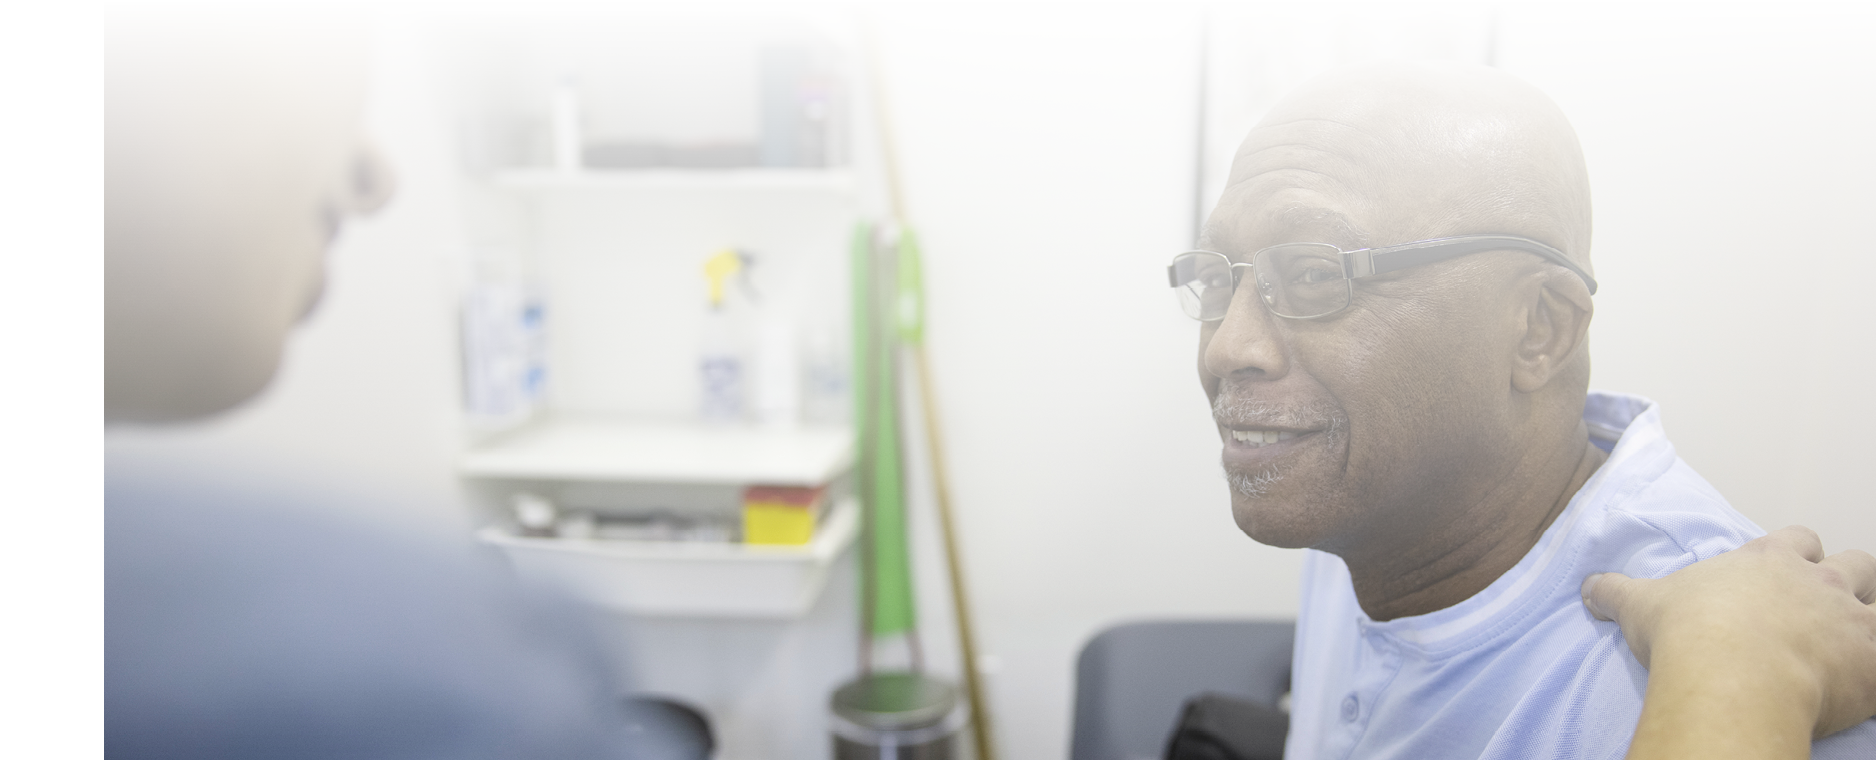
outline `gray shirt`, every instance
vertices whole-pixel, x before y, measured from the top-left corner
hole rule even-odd
[[[632,756],[611,667],[577,608],[538,601],[512,584],[505,569],[477,556],[465,542],[434,541],[341,520],[331,502],[339,496],[135,472],[133,466],[108,464],[105,493],[105,743],[110,758],[410,758],[615,758]]]

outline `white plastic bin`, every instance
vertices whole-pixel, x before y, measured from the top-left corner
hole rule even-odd
[[[842,499],[833,506],[811,543],[800,547],[749,545],[738,543],[675,542],[519,537],[503,526],[488,526],[477,533],[481,540],[504,550],[525,579],[561,585],[600,607],[634,614],[680,617],[748,618],[795,618],[808,611],[822,590],[832,563],[858,534],[858,509],[853,499]]]

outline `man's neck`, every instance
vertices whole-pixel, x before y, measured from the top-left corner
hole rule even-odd
[[[1589,442],[1586,428],[1580,425],[1574,439],[1579,443],[1532,463],[1527,471],[1502,480],[1482,498],[1445,514],[1437,523],[1408,535],[1394,530],[1384,545],[1338,553],[1348,565],[1359,604],[1371,619],[1379,621],[1424,614],[1449,607],[1475,595],[1515,566],[1530,550],[1609,455]]]

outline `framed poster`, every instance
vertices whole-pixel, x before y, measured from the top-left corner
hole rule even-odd
[[[1377,60],[1433,60],[1495,65],[1498,58],[1498,18],[1493,4],[1477,3],[1366,3],[1362,4],[1222,3],[1207,7],[1202,23],[1198,129],[1192,236],[1195,241],[1203,223],[1225,189],[1233,156],[1244,137],[1283,96],[1313,77],[1342,66]]]

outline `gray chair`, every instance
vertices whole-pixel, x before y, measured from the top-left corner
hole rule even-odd
[[[1294,621],[1213,620],[1209,621],[1151,621],[1116,625],[1101,632],[1084,646],[1078,659],[1071,760],[1139,760],[1160,758],[1185,700],[1202,692],[1218,692],[1274,706],[1289,689]]]

